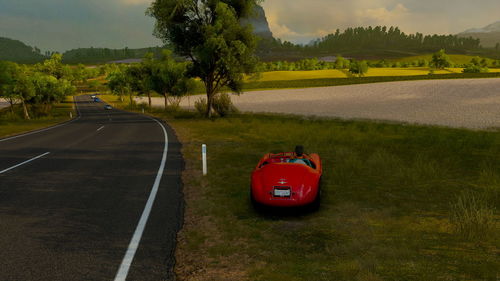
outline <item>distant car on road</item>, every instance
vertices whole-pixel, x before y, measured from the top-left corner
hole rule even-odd
[[[294,152],[286,152],[275,154],[268,154],[264,155],[252,173],[251,180],[251,199],[255,206],[263,205],[277,207],[289,207],[310,206],[315,209],[319,208],[320,200],[320,184],[322,173],[322,165],[321,160],[318,154],[303,154],[303,146],[297,146]]]
[[[105,105],[104,108],[106,110],[112,110],[113,109],[111,105]]]
[[[92,100],[93,99],[97,98],[96,95],[91,95]]]
[[[96,97],[95,99],[94,97],[94,102],[100,102],[100,99]]]

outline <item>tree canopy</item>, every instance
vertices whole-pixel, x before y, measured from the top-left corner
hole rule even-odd
[[[256,39],[252,32],[252,27],[248,25],[242,26],[239,21],[251,11],[257,0],[156,0],[151,5],[147,13],[156,19],[155,35],[160,38],[166,43],[171,43],[176,53],[190,59],[192,63],[187,72],[191,77],[199,77],[205,85],[207,97],[207,117],[211,116],[214,96],[226,87],[237,93],[242,92],[243,74],[254,72],[257,60],[254,54],[256,46]]]

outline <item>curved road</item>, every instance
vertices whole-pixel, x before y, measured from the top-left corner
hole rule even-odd
[[[500,79],[496,78],[486,79],[427,80],[353,85],[317,88],[276,90],[248,92],[238,96],[233,96],[233,102],[242,111],[279,113],[336,117],[351,119],[368,119],[398,121],[413,123],[477,129],[500,128]],[[192,107],[198,97],[185,98],[181,105],[185,107]],[[163,103],[162,99],[157,99],[154,103],[160,107]]]
[[[159,122],[144,116],[116,110],[105,111],[102,103],[95,103],[86,95],[76,98],[81,117],[73,122],[48,130],[15,138],[0,140],[0,269],[0,280],[168,280],[172,278],[173,256],[176,234],[182,224],[182,194],[181,171],[184,165],[180,151],[181,146],[172,130],[165,125],[168,136],[168,146],[165,142],[166,136]],[[148,202],[151,208],[149,214],[143,213]],[[151,195],[154,185],[158,188],[155,198]],[[166,163],[161,162],[167,152]],[[130,243],[135,232],[135,240]]]

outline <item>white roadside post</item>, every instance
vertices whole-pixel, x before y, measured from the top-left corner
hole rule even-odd
[[[73,117],[71,110],[70,112],[69,116],[70,114],[70,119],[74,118]]]
[[[202,160],[203,170],[203,174],[204,176],[207,175],[207,156],[206,158],[207,151],[206,144],[203,144],[202,147]]]

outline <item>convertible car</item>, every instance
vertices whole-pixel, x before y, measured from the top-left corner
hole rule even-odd
[[[311,206],[315,208],[319,207],[320,199],[320,184],[322,173],[322,167],[321,160],[318,154],[303,154],[303,146],[297,146],[294,152],[287,152],[275,154],[266,154],[260,161],[252,173],[251,182],[251,199],[255,206],[261,205],[277,207],[288,207]]]

